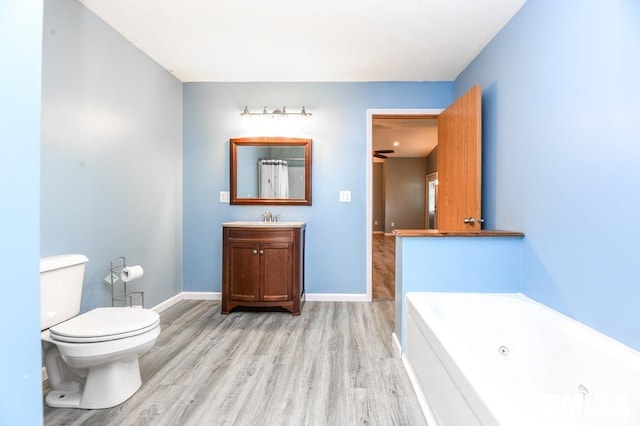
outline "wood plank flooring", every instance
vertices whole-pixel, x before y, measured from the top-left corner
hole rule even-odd
[[[389,299],[393,300],[395,296],[395,236],[382,234],[373,234],[372,245],[372,295],[373,299]]]
[[[391,341],[394,301],[381,300],[370,303],[307,302],[300,317],[278,312],[235,312],[227,316],[220,315],[220,301],[182,301],[160,314],[162,331],[153,349],[140,359],[143,385],[135,395],[124,403],[111,409],[91,410],[44,408],[44,425],[365,425],[426,425],[407,375]]]

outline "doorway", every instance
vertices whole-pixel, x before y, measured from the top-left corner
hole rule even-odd
[[[373,153],[373,120],[375,115],[410,115],[421,114],[438,116],[438,148],[437,161],[438,183],[437,187],[438,203],[436,218],[438,229],[453,232],[479,232],[482,228],[481,208],[482,146],[482,128],[481,85],[475,85],[443,110],[367,110],[367,157]],[[366,163],[367,207],[366,222],[367,236],[367,290],[368,300],[371,300],[372,270],[372,161],[368,159]]]
[[[367,299],[371,301],[374,297],[373,285],[374,273],[374,260],[376,264],[376,274],[383,273],[382,279],[395,280],[394,275],[389,276],[390,270],[395,271],[395,238],[390,234],[395,224],[395,220],[389,219],[387,225],[393,223],[393,227],[387,226],[382,233],[373,234],[373,162],[371,157],[373,150],[374,117],[403,118],[415,118],[421,116],[429,116],[436,117],[444,110],[440,109],[368,109],[367,114],[366,187],[366,221],[367,277]],[[395,295],[393,290],[381,288],[379,292],[376,287],[375,297],[389,298],[394,299]],[[375,258],[374,255],[374,237],[375,239]],[[380,278],[377,274],[376,281]],[[380,259],[382,253],[383,260]]]

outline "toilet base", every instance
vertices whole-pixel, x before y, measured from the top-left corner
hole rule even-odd
[[[141,378],[138,358],[153,347],[156,339],[160,332],[160,326],[156,327],[142,334],[122,339],[92,343],[77,343],[57,342],[50,338],[48,330],[42,333],[45,365],[51,389],[45,400],[46,404],[51,407],[91,409],[101,409],[114,407],[129,399],[141,387]]]
[[[64,386],[72,391],[54,389],[48,393],[45,400],[49,407],[66,408],[100,409],[113,407],[120,404],[130,398],[141,386],[138,358],[130,360],[114,362],[89,368],[85,384],[76,382],[78,390],[71,390],[73,386]]]
[[[82,395],[82,392],[78,391],[74,392],[59,391],[51,390],[47,395],[45,399],[46,404],[51,407],[60,408],[80,408],[79,406]]]

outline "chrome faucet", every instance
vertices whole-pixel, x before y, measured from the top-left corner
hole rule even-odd
[[[266,212],[262,214],[263,220],[265,222],[277,222],[279,216],[278,214],[274,214],[271,212],[267,210]]]

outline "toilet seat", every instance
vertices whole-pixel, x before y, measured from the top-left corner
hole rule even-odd
[[[103,342],[135,336],[146,332],[158,326],[159,322],[159,315],[152,310],[123,307],[110,307],[106,308],[98,308],[56,325],[49,329],[51,340],[73,343],[88,343]]]

